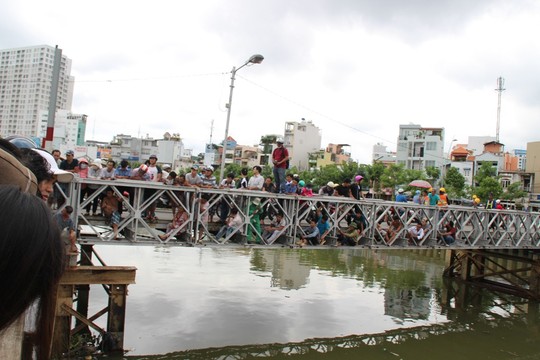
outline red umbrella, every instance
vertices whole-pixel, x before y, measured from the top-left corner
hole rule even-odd
[[[424,188],[429,189],[427,188],[432,188],[431,184],[428,182],[424,180],[415,180],[410,183],[409,182],[409,186],[414,187]]]

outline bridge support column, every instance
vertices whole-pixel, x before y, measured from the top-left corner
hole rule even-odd
[[[446,277],[456,278],[467,283],[518,296],[535,300],[540,300],[540,251],[536,250],[515,251],[509,250],[451,250],[447,255],[447,266],[443,274]]]

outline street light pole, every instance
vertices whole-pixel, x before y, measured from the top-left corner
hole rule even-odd
[[[222,155],[220,171],[220,183],[225,177],[225,173],[224,175],[225,167],[225,161],[226,157],[227,143],[231,113],[234,84],[235,80],[236,72],[245,66],[249,64],[260,64],[264,60],[263,56],[259,54],[255,54],[250,57],[244,64],[237,68],[233,66],[231,73],[231,81],[230,86],[229,101],[227,105],[227,114],[224,141],[223,139]]]

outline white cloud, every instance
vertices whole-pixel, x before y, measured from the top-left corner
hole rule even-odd
[[[394,149],[399,124],[413,123],[446,127],[447,145],[453,137],[464,143],[470,135],[495,135],[497,94],[494,90],[497,76],[505,77],[507,90],[503,93],[500,140],[510,148],[526,148],[526,142],[539,140],[540,131],[536,125],[539,115],[539,69],[540,46],[535,37],[540,31],[540,6],[534,1],[509,2],[499,1],[333,1],[257,2],[242,0],[197,2],[98,1],[90,2],[23,0],[6,4],[0,16],[1,30],[9,29],[10,37],[0,40],[0,47],[5,48],[43,44],[58,45],[73,62],[72,72],[76,79],[73,111],[89,115],[88,137],[109,141],[117,133],[140,134],[160,137],[165,131],[179,132],[188,146],[200,151],[209,139],[213,120],[213,142],[221,142],[224,133],[231,67],[240,65],[255,52],[266,56],[263,64],[241,69],[237,75],[229,134],[242,143],[253,144],[267,133],[282,133],[285,121],[311,120],[322,130],[324,147],[328,142],[351,144],[352,157],[368,163],[373,143],[381,142]]]

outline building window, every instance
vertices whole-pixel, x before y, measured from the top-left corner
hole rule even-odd
[[[463,171],[465,177],[469,177],[471,174],[471,169],[469,168],[464,168]]]
[[[436,144],[438,143],[434,142],[427,142],[426,145],[426,150],[431,151],[436,150]]]

